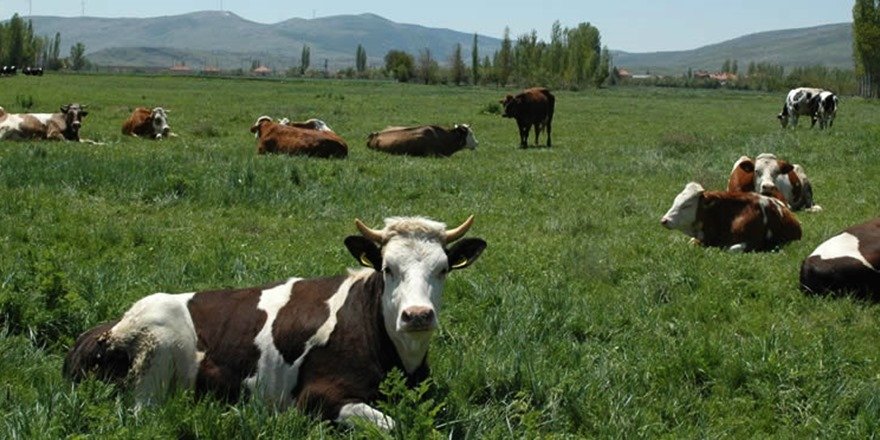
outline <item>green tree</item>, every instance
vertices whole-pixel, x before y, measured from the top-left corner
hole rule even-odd
[[[611,61],[611,55],[609,50],[606,45],[601,52],[599,65],[594,75],[594,83],[596,87],[602,86],[608,78],[610,74]]]
[[[471,54],[471,68],[472,82],[475,86],[479,83],[480,77],[480,60],[478,50],[478,37],[476,33],[474,33]]]
[[[414,58],[409,54],[403,51],[397,50],[392,50],[385,54],[385,66],[386,74],[390,75],[400,82],[407,82],[415,76],[415,65]]]
[[[876,0],[856,0],[853,9],[853,45],[856,73],[860,80],[860,92],[862,96],[876,98],[880,92],[880,7]]]
[[[451,78],[455,85],[459,85],[467,81],[467,69],[464,62],[462,54],[462,48],[460,43],[456,43],[450,63],[450,68]]]
[[[359,44],[356,51],[356,71],[359,73],[365,73],[367,66],[367,55],[365,50],[363,46]]]
[[[71,46],[69,59],[68,64],[72,70],[77,71],[85,69],[88,65],[88,61],[85,56],[86,46],[81,42],[77,42],[75,45]]]
[[[420,51],[417,66],[417,77],[425,84],[431,84],[436,82],[439,69],[439,64],[435,61],[429,48],[425,48]]]
[[[308,45],[304,44],[302,50],[301,55],[301,59],[300,74],[303,76],[308,69],[310,65],[310,49]]]
[[[721,73],[722,72],[726,73],[731,72],[731,61],[730,59],[726,59],[723,64],[721,69]]]
[[[512,55],[512,44],[509,33],[509,27],[505,27],[504,34],[502,41],[500,50],[497,54],[496,60],[494,64],[495,66],[498,84],[501,86],[506,86],[512,73],[513,62]]]
[[[8,42],[7,45],[7,52],[5,64],[17,66],[22,66],[26,64],[25,55],[26,31],[24,20],[16,13],[10,20],[7,26],[6,38]]]

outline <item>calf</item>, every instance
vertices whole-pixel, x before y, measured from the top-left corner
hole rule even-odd
[[[801,288],[806,292],[819,294],[826,293],[852,293],[860,297],[876,301],[880,299],[880,217],[849,228],[819,245],[802,263],[800,273]]]
[[[367,146],[375,150],[393,154],[417,156],[442,156],[447,157],[464,148],[474,150],[478,143],[474,136],[472,129],[466,124],[456,124],[451,129],[433,125],[409,127],[389,127],[382,131],[371,133],[368,137]]]
[[[790,126],[796,128],[799,116],[807,115],[811,117],[812,125],[814,125],[816,120],[815,116],[818,110],[819,102],[819,95],[822,91],[822,89],[802,87],[790,90],[786,97],[781,113],[777,115],[783,128]]]
[[[661,219],[661,224],[666,228],[679,230],[691,237],[704,246],[720,247],[735,251],[764,251],[773,250],[788,242],[801,239],[802,232],[800,224],[785,204],[776,199],[749,192],[707,192],[699,183],[691,182],[676,197],[671,208]]]
[[[60,113],[30,113],[16,114],[8,113],[0,106],[0,140],[28,140],[33,139],[66,140],[80,142],[85,141],[80,139],[79,132],[82,122],[82,118],[88,115],[85,105],[73,103],[72,104],[60,106]]]
[[[516,119],[520,136],[520,148],[526,148],[530,129],[534,125],[535,135],[535,144],[538,145],[538,138],[542,129],[546,126],[547,132],[547,147],[551,147],[552,122],[555,105],[555,97],[548,89],[539,87],[527,89],[515,96],[509,94],[500,102],[503,106],[503,117]]]
[[[123,123],[122,130],[122,134],[137,137],[142,137],[159,140],[163,138],[178,136],[172,132],[167,120],[167,111],[161,107],[157,107],[151,110],[143,107],[138,107],[132,113],[128,119]]]
[[[439,323],[440,300],[448,272],[470,266],[486,247],[486,242],[477,238],[459,240],[473,224],[473,215],[458,227],[447,231],[444,224],[420,217],[397,217],[386,219],[383,230],[370,229],[359,220],[354,221],[362,235],[345,238],[345,246],[365,269],[340,276],[308,279],[295,278],[262,287],[177,294],[155,293],[136,302],[119,320],[103,324],[82,334],[66,356],[62,372],[77,382],[93,373],[102,379],[133,387],[138,406],[160,398],[172,386],[194,388],[197,396],[209,392],[231,401],[239,399],[243,390],[282,411],[290,406],[318,414],[324,419],[345,422],[361,417],[389,430],[395,422],[369,404],[380,397],[379,386],[390,369],[401,369],[411,387],[428,377],[427,355],[429,342]]]
[[[835,119],[838,106],[838,97],[833,92],[827,91],[822,91],[819,95],[816,118],[819,123],[820,129],[829,128],[833,126],[834,119]]]
[[[324,131],[294,127],[273,122],[269,116],[260,116],[250,130],[258,139],[258,154],[273,153],[283,153],[291,155],[303,155],[327,158],[343,158],[347,156],[348,148],[344,140],[331,131]]]
[[[758,192],[764,195],[774,197],[787,203],[792,210],[804,210],[808,212],[818,212],[822,210],[821,206],[814,204],[812,186],[802,166],[798,164],[791,164],[784,160],[778,159],[774,154],[762,153],[755,160],[743,155],[734,165],[728,183],[728,191]]]

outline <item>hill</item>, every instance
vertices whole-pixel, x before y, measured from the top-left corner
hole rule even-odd
[[[726,59],[737,60],[741,69],[745,69],[749,62],[767,62],[784,66],[787,70],[793,67],[821,64],[831,67],[852,68],[852,23],[839,23],[814,27],[764,32],[752,34],[686,51],[673,51],[646,53],[613,52],[614,65],[625,68],[634,73],[644,73],[677,74],[686,72],[688,68],[696,69],[719,70]]]
[[[310,45],[312,67],[320,66],[326,58],[332,67],[353,66],[357,44],[362,44],[366,50],[369,64],[381,65],[384,55],[391,49],[403,50],[414,54],[425,48],[429,48],[435,59],[442,63],[450,57],[456,43],[461,43],[465,53],[469,54],[473,39],[473,34],[444,29],[397,23],[374,14],[345,15],[308,19],[295,18],[273,24],[256,23],[229,12],[203,11],[183,15],[141,18],[54,17],[42,16],[31,17],[37,35],[52,35],[61,31],[64,48],[78,42],[84,43],[90,60],[101,65],[149,67],[167,67],[173,63],[185,62],[192,66],[213,65],[226,69],[248,67],[253,59],[279,69],[298,65],[303,44]],[[500,40],[485,36],[479,36],[479,51],[489,55],[500,47]]]

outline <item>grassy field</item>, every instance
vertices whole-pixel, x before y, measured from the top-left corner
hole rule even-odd
[[[0,106],[14,112],[31,97],[34,111],[47,112],[73,100],[90,106],[81,134],[106,145],[16,142],[0,144],[0,438],[355,438],[380,436],[367,428],[342,429],[291,411],[279,415],[252,401],[232,406],[182,393],[163,404],[134,413],[129,396],[95,381],[72,387],[60,374],[62,358],[75,337],[88,327],[121,314],[135,300],[150,293],[254,285],[289,277],[339,274],[356,264],[342,245],[356,216],[375,226],[386,216],[419,214],[456,225],[473,212],[477,220],[469,235],[487,239],[489,247],[475,266],[449,277],[439,331],[431,350],[431,387],[404,393],[389,382],[390,401],[383,407],[402,424],[395,438],[716,438],[868,438],[880,431],[880,308],[854,299],[804,296],[798,289],[799,262],[830,234],[880,214],[880,106],[845,96],[833,130],[781,130],[775,118],[784,97],[754,93],[629,88],[557,94],[554,147],[519,150],[515,124],[488,110],[509,90],[438,87],[366,82],[293,82],[184,78],[50,75],[40,78],[0,78]],[[773,254],[733,254],[690,246],[685,235],[660,228],[659,219],[688,180],[719,190],[738,156],[772,152],[805,166],[824,212],[799,215],[805,237]],[[320,117],[350,142],[350,157],[338,161],[258,155],[249,127],[262,114],[297,119]],[[365,135],[386,125],[472,123],[480,146],[443,160],[384,156],[365,148]],[[164,105],[179,139],[160,142],[123,138],[119,130],[132,107]]]

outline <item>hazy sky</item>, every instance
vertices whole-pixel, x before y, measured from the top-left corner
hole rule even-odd
[[[604,0],[466,0],[419,2],[396,0],[349,0],[316,2],[253,0],[154,0],[146,1],[104,0],[0,0],[0,19],[8,19],[14,12],[24,16],[31,11],[33,15],[80,16],[83,10],[87,16],[110,17],[149,17],[223,8],[249,20],[264,23],[274,23],[293,17],[308,18],[344,14],[374,13],[397,22],[452,29],[469,33],[475,32],[500,38],[506,25],[510,28],[512,38],[535,29],[541,39],[547,39],[553,22],[559,20],[564,27],[573,27],[582,22],[589,22],[600,30],[603,44],[610,48],[635,52],[686,50],[756,32],[852,21],[853,1],[843,0]]]

